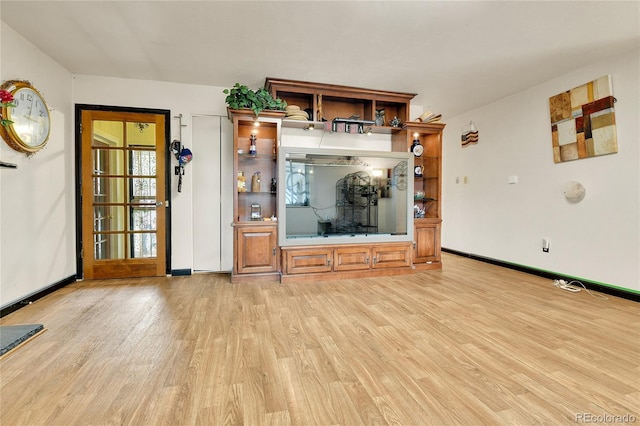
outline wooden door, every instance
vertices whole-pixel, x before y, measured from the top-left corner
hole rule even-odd
[[[237,265],[236,269],[237,274],[260,273],[276,272],[277,268],[277,227],[269,225],[258,225],[254,226],[236,226],[237,237],[236,253]]]
[[[166,146],[164,114],[86,110],[81,111],[81,156],[82,266],[84,279],[124,278],[150,276],[164,276],[166,272],[166,237],[165,162]]]
[[[372,247],[372,257],[373,261],[372,268],[375,269],[394,268],[401,267],[407,267],[411,265],[411,243],[405,244],[381,244]]]
[[[296,249],[283,249],[284,262],[285,262],[284,268],[287,274],[300,274],[315,273],[332,272],[332,267],[331,263],[332,259],[332,248],[324,247],[319,247]]]
[[[371,250],[369,246],[342,247],[337,246],[334,251],[334,271],[365,270],[370,269]]]
[[[439,231],[439,227],[437,224],[429,223],[420,223],[416,222],[414,233],[415,244],[414,253],[414,263],[422,263],[435,261],[439,261],[440,252]]]

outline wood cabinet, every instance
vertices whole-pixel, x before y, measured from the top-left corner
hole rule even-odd
[[[235,229],[234,242],[234,265],[232,273],[232,282],[247,278],[279,279],[277,235],[277,209],[277,190],[273,184],[277,175],[277,152],[280,136],[281,122],[285,112],[262,112],[258,118],[250,110],[229,110],[229,118],[233,121],[234,149],[234,160],[233,217]]]
[[[363,244],[282,248],[283,256],[283,272],[282,281],[305,278],[312,279],[318,279],[318,273],[325,274],[326,279],[334,279],[353,278],[365,276],[375,276],[408,273],[412,273],[412,243],[389,243],[387,244]]]
[[[445,125],[441,123],[423,123],[410,121],[410,101],[416,94],[384,91],[301,81],[267,78],[264,86],[272,95],[309,112],[309,121],[287,119],[284,112],[263,111],[257,118],[250,110],[228,110],[234,131],[234,195],[233,200],[235,235],[233,281],[254,279],[258,278],[285,281],[290,280],[333,279],[410,273],[415,269],[441,269],[440,249],[442,166],[442,133]],[[391,150],[401,152],[408,151],[416,139],[424,148],[422,155],[415,157],[415,164],[419,171],[414,177],[414,202],[418,212],[414,219],[414,241],[377,244],[358,244],[278,247],[278,194],[275,186],[277,175],[277,154],[280,143],[281,128],[285,126],[303,128],[314,125],[324,126],[336,118],[347,119],[354,116],[371,123],[366,131],[391,135]],[[392,126],[390,120],[397,118],[400,124]],[[383,112],[385,121],[375,123]],[[257,177],[260,185],[254,185]]]
[[[371,267],[371,246],[361,246],[337,247],[333,250],[334,268],[335,271],[348,271],[368,269]]]
[[[332,262],[333,252],[331,248],[321,247],[307,247],[305,248],[283,249],[283,258],[284,264],[283,270],[290,274],[298,274],[323,273],[332,271]]]
[[[401,127],[392,127],[389,123],[396,116],[401,123],[409,122],[410,102],[416,95],[411,93],[394,92],[318,83],[270,78],[266,78],[265,87],[275,98],[283,99],[289,105],[295,105],[312,113],[308,121],[319,123],[339,118],[345,118],[356,116],[363,120],[375,122],[377,113],[384,112],[384,122],[379,125],[374,124],[366,128],[374,133],[390,133],[396,131],[401,131]],[[283,125],[294,127],[304,125],[309,123],[285,119]]]
[[[414,204],[416,208],[414,216],[414,248],[413,261],[418,269],[441,269],[440,242],[441,213],[442,177],[442,135],[445,124],[441,123],[431,123],[409,122],[403,125],[403,132],[392,134],[392,150],[397,151],[411,151],[411,147],[417,143],[421,144],[423,149],[422,155],[414,157]]]
[[[235,230],[236,251],[235,256],[236,263],[235,267],[236,275],[249,274],[269,274],[277,272],[278,263],[277,229],[277,225],[267,224],[259,225],[236,225]]]
[[[434,270],[439,267],[438,263],[440,260],[440,223],[434,223],[428,219],[415,219],[414,230],[414,238],[415,242],[413,256],[413,263],[420,266],[421,269],[427,269],[431,266]]]

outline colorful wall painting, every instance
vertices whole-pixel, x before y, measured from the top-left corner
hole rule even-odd
[[[618,151],[614,107],[615,100],[612,89],[611,77],[607,75],[549,98],[551,128],[552,136],[553,158],[555,163],[559,163],[574,160],[615,153]]]

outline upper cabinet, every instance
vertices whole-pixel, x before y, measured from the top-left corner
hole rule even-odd
[[[285,118],[282,126],[300,127],[319,123],[331,122],[336,119],[347,119],[356,117],[360,120],[366,122],[359,131],[370,131],[374,133],[391,133],[401,130],[401,126],[409,120],[410,101],[416,96],[411,93],[393,92],[319,83],[267,78],[264,87],[271,93],[273,97],[283,99],[289,106],[294,105],[307,113],[308,119],[298,116],[293,119]]]

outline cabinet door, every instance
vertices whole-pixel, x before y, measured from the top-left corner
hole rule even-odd
[[[371,248],[373,261],[372,268],[377,269],[386,268],[407,267],[411,265],[411,244],[401,245],[385,245],[375,246]]]
[[[334,253],[334,271],[366,270],[370,268],[371,251],[369,247],[345,247],[341,248],[335,248]]]
[[[439,224],[416,224],[414,232],[415,243],[414,256],[414,263],[422,263],[434,261],[438,261],[440,256],[440,241]]]
[[[303,249],[298,249],[284,250],[285,256],[285,270],[287,274],[298,274],[311,273],[330,272],[332,269],[331,265],[332,255],[332,248],[327,248],[317,247],[319,248]]]
[[[238,274],[251,273],[258,273],[273,272],[277,271],[277,226],[248,226],[246,227],[237,227],[236,261]]]

